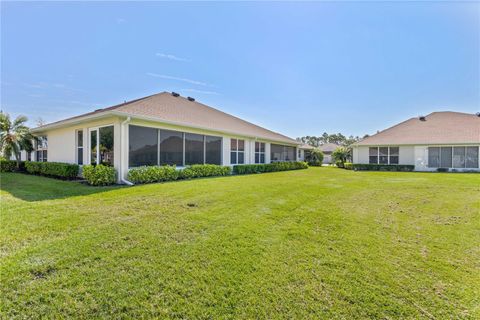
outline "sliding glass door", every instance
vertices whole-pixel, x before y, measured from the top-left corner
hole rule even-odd
[[[105,127],[91,128],[90,131],[90,140],[89,138],[90,146],[90,164],[103,164],[109,166],[114,166],[114,126],[103,126]]]

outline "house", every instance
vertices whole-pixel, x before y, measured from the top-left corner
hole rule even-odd
[[[434,112],[426,116],[409,119],[385,130],[379,132],[353,145],[353,163],[368,164],[399,164],[414,165],[416,171],[435,171],[439,168],[445,168],[458,171],[480,171],[479,164],[480,130],[480,114],[471,114],[456,112]]]
[[[314,147],[310,145],[306,144],[302,144],[298,146],[298,153],[297,157],[298,161],[305,161],[306,157],[308,152],[314,149]]]
[[[298,142],[288,137],[253,124],[198,102],[191,97],[185,98],[176,93],[163,92],[52,123],[31,130],[40,140],[32,154],[22,156],[33,161],[44,161],[86,164],[98,164],[102,163],[114,166],[119,174],[119,182],[125,181],[129,168],[148,165],[175,165],[179,167],[195,164],[215,164],[229,166],[239,164],[268,163],[279,161],[296,161]]]
[[[320,149],[324,155],[323,164],[329,164],[333,163],[332,154],[339,146],[340,148],[340,146],[334,143],[326,143],[318,147],[319,151]]]

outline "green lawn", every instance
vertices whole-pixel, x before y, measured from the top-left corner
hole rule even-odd
[[[243,176],[215,178],[131,187],[94,188],[75,182],[67,182],[20,174],[1,174],[0,299],[0,318],[109,318],[266,318],[270,319],[285,318],[480,318],[480,174],[466,174],[354,172],[331,168],[312,168],[305,170]]]

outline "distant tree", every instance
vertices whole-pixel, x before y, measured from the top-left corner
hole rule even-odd
[[[296,139],[303,143],[310,145],[314,147],[318,147],[324,144],[328,143],[332,143],[337,144],[341,146],[349,146],[352,144],[361,140],[360,137],[356,136],[355,137],[351,135],[347,138],[347,137],[340,133],[334,134],[329,134],[325,132],[319,137],[315,136],[305,136]]]
[[[46,123],[46,122],[42,117],[38,117],[35,122],[37,127],[45,125]]]
[[[35,138],[30,132],[29,128],[24,124],[29,120],[24,116],[19,116],[12,122],[8,113],[0,112],[0,150],[3,157],[9,160],[13,154],[17,161],[17,166],[20,166],[20,153],[23,149],[28,152],[33,152],[33,142]]]
[[[324,155],[322,151],[316,148],[311,150],[306,151],[305,155],[305,159],[310,166],[321,166],[324,158]]]

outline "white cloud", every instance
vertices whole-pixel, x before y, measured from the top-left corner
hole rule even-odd
[[[165,58],[170,60],[181,61],[188,62],[191,60],[184,58],[178,57],[174,55],[170,54],[160,53],[156,53],[157,58],[158,57]]]
[[[147,75],[154,77],[165,79],[172,80],[180,81],[192,84],[204,86],[210,86],[206,83],[202,82],[186,78],[175,77],[171,76],[153,73],[147,73]]]

